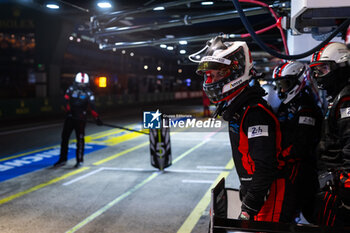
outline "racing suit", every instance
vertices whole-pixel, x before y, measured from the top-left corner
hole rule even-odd
[[[322,111],[317,105],[315,100],[308,88],[304,88],[299,94],[286,104],[282,103],[277,112],[277,116],[280,123],[282,135],[282,157],[286,164],[285,171],[291,182],[295,186],[297,194],[297,202],[298,208],[309,222],[313,222],[313,213],[316,194],[319,189],[319,184],[317,170],[317,158],[315,149],[320,139],[322,119],[323,118]]]
[[[63,162],[67,161],[68,148],[69,138],[74,128],[77,142],[76,145],[76,158],[77,164],[83,162],[84,148],[85,125],[86,125],[87,110],[90,109],[90,111],[95,120],[99,120],[99,116],[95,109],[94,99],[95,98],[91,90],[87,87],[78,85],[79,84],[74,84],[68,88],[64,96],[65,102],[64,107],[67,115],[66,116],[62,133],[62,139],[61,144],[60,157],[59,161]]]
[[[261,87],[257,86],[247,88],[230,103],[222,115],[224,119],[229,122],[229,133],[234,163],[241,183],[240,191],[240,195],[242,203],[241,209],[246,212],[257,221],[284,222],[291,222],[295,216],[295,192],[287,179],[283,178],[282,169],[284,166],[284,162],[278,158],[281,150],[281,136],[279,122],[272,112],[266,101],[261,97],[266,93]]]
[[[320,203],[316,218],[317,218],[319,224],[333,226],[350,226],[350,141],[350,84],[347,84],[334,99],[333,103],[329,103],[328,111],[325,120],[324,120],[322,137],[319,146],[319,169],[324,172],[328,171],[333,173],[333,179],[332,183],[334,187],[319,194]]]

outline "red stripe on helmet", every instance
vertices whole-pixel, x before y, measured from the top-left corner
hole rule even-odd
[[[317,66],[325,63],[319,62],[318,63],[314,63],[309,65],[311,67]]]
[[[281,77],[282,70],[290,63],[288,62],[284,64],[283,64],[280,69],[278,73],[278,76]]]
[[[326,47],[331,44],[335,42],[329,42],[331,43],[327,43],[323,48],[321,48],[317,55],[316,61],[319,61],[321,55]]]

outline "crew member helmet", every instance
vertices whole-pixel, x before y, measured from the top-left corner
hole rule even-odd
[[[285,104],[291,101],[294,97],[298,95],[305,86],[310,74],[308,66],[300,62],[296,61],[288,61],[276,67],[273,72],[273,78],[276,83],[277,88],[279,97]]]
[[[329,43],[322,48],[318,51],[314,53],[312,57],[310,66],[312,71],[312,75],[316,80],[318,87],[322,89],[326,90],[333,87],[336,80],[333,80],[335,75],[336,71],[343,67],[349,66],[350,53],[346,45],[342,43],[336,42],[332,42],[334,43]]]
[[[204,56],[200,61],[196,73],[204,76],[203,90],[204,90],[211,102],[216,103],[233,99],[238,95],[248,86],[251,75],[251,70],[253,66],[250,52],[246,42],[234,41],[236,42],[223,42],[221,35],[213,39]]]
[[[80,72],[76,74],[75,78],[75,82],[76,84],[84,86],[84,85],[88,85],[89,83],[89,77],[87,73]]]

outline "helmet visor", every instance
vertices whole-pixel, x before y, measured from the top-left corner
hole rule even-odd
[[[229,68],[225,67],[218,70],[209,70],[205,71],[204,75],[204,79],[205,83],[209,84],[210,83],[214,83],[219,81],[227,77],[231,74],[231,70]]]
[[[321,78],[327,75],[332,71],[333,71],[336,65],[337,64],[333,61],[323,61],[321,62],[315,62],[310,64],[310,67],[312,71],[312,76],[317,79],[317,78]]]
[[[227,68],[231,69],[231,72],[238,72],[239,70],[243,70],[239,73],[244,72],[245,66],[245,60],[244,51],[242,47],[239,47],[237,50],[228,55],[224,57],[207,56],[203,57],[197,68],[196,73],[199,75],[203,75],[205,71],[212,70],[221,70]]]
[[[297,75],[290,75],[286,76],[280,77],[275,80],[277,88],[282,92],[289,92],[295,85],[297,83],[298,77]]]
[[[209,61],[204,61],[200,62],[196,71],[197,74],[202,75],[206,73],[206,71],[215,70],[222,70],[230,68],[230,62],[228,65],[221,63]]]

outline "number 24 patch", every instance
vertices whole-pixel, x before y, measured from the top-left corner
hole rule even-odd
[[[350,107],[346,108],[341,108],[340,111],[341,115],[341,118],[345,118],[350,117]]]
[[[255,125],[257,126],[252,126],[248,128],[248,139],[251,138],[253,138],[263,136],[268,136],[268,125]]]

